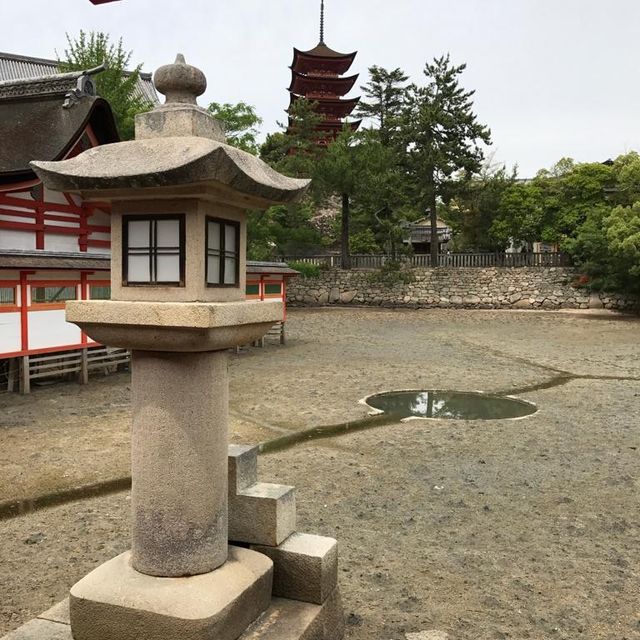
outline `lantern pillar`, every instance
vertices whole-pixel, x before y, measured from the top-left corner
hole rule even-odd
[[[148,575],[165,577],[203,574],[215,570],[227,560],[227,441],[228,399],[227,352],[222,351],[182,354],[145,351],[132,351],[133,424],[132,434],[132,566],[138,571]]]

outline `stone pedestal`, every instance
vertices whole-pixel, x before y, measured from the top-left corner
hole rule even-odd
[[[228,357],[226,352],[180,353],[133,351],[132,356],[133,425],[132,431],[132,565],[138,571],[153,576],[176,577],[200,574],[212,571],[223,564],[227,557],[227,485]]]
[[[130,551],[100,566],[72,587],[70,594],[70,619],[74,640],[236,640],[253,621],[271,605],[272,561],[265,556],[247,549],[229,547],[229,560],[221,567],[209,573],[185,578],[161,578],[144,575],[132,568]]]

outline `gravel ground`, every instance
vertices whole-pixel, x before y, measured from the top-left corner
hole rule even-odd
[[[232,432],[234,441],[263,441],[290,431],[362,417],[366,409],[356,402],[365,395],[389,389],[430,388],[515,392],[539,405],[541,411],[525,419],[478,422],[432,420],[392,425],[302,444],[261,458],[261,480],[295,484],[298,490],[300,530],[336,536],[341,544],[341,581],[350,639],[404,639],[404,633],[435,629],[447,631],[453,640],[577,638],[629,640],[640,637],[640,587],[638,487],[640,393],[639,322],[634,320],[595,319],[556,314],[462,311],[391,311],[331,309],[291,312],[288,346],[246,351],[231,361]],[[36,494],[59,485],[64,472],[76,482],[126,474],[128,405],[128,379],[122,373],[81,388],[70,384],[40,389],[29,398],[1,396],[0,458],[5,498]],[[12,629],[64,597],[70,585],[90,569],[128,547],[128,495],[124,493],[61,506],[2,522],[0,633]]]

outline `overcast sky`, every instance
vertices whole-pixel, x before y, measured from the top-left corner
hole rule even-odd
[[[476,90],[475,107],[480,120],[492,127],[494,160],[511,165],[518,163],[521,176],[527,177],[567,155],[581,161],[600,161],[640,147],[640,0],[385,0],[326,0],[326,43],[340,52],[359,51],[353,69],[365,82],[368,66],[400,67],[419,83],[425,61],[449,51],[454,62],[469,65],[461,79],[465,88]],[[74,35],[81,29],[104,31],[121,38],[147,72],[173,60],[177,51],[205,72],[210,87],[199,103],[245,101],[255,106],[264,121],[263,133],[274,131],[285,116],[293,46],[306,50],[318,44],[320,0],[125,0],[95,7],[87,0],[0,0],[0,51],[51,58],[65,48],[65,32]]]

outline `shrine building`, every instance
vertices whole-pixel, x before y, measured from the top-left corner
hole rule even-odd
[[[346,120],[358,104],[360,98],[344,98],[353,88],[358,78],[358,74],[346,76],[353,63],[357,53],[340,53],[327,46],[324,41],[324,0],[321,1],[320,38],[317,46],[307,51],[294,48],[294,57],[291,65],[292,79],[289,87],[290,99],[289,113],[297,100],[304,98],[317,104],[316,110],[322,119],[317,127],[319,134],[318,143],[326,144],[336,138],[346,124],[354,133],[360,125],[360,120],[350,122]],[[289,130],[296,126],[290,115],[289,120]]]
[[[56,61],[0,53],[0,390],[18,388],[25,393],[29,392],[31,381],[61,373],[78,373],[81,382],[87,382],[90,371],[104,369],[128,362],[129,354],[124,350],[105,347],[94,342],[75,325],[65,321],[65,302],[71,300],[110,299],[110,208],[107,204],[84,203],[79,196],[50,190],[44,187],[29,166],[31,160],[51,161],[71,158],[90,148],[120,141],[109,102],[96,95],[94,77],[98,70],[59,73]],[[254,299],[286,298],[286,280],[298,273],[281,263],[247,263],[247,297]],[[149,73],[139,75],[136,93],[152,105],[159,102]],[[277,335],[284,340],[284,318],[277,328]]]

